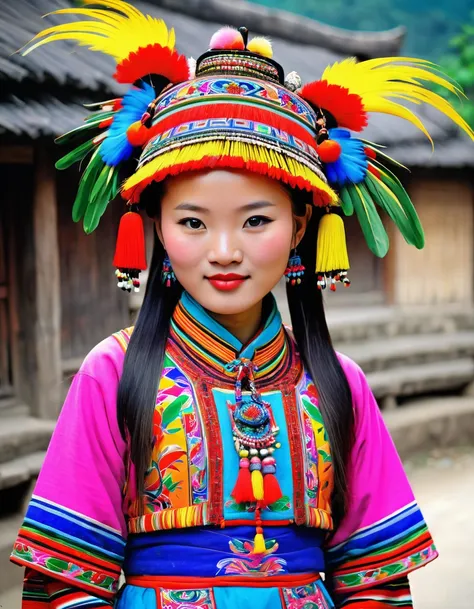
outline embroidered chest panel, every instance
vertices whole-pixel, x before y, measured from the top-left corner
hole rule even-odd
[[[145,479],[145,491],[142,497],[144,516],[139,517],[137,501],[128,501],[128,526],[131,533],[213,524],[222,526],[255,522],[255,503],[249,502],[237,503],[231,495],[239,469],[239,456],[235,449],[229,404],[236,399],[232,385],[225,387],[216,386],[216,380],[185,366],[178,352],[170,347],[167,352],[159,388],[153,422],[153,448],[151,461]],[[330,502],[333,485],[332,463],[329,445],[318,404],[316,390],[308,376],[304,372],[297,386],[285,384],[285,380],[261,391],[262,397],[269,406],[278,429],[277,477],[283,495],[278,501],[265,507],[261,513],[262,520],[274,525],[294,523],[324,529],[332,529]]]

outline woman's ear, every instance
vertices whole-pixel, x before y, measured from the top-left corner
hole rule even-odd
[[[292,249],[297,247],[301,241],[305,233],[308,224],[312,216],[313,208],[311,204],[306,204],[306,211],[304,215],[300,216],[294,215],[295,228],[295,232],[293,240]]]

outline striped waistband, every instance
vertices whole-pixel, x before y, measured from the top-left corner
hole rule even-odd
[[[269,576],[224,576],[206,577],[184,576],[150,576],[144,575],[126,576],[126,584],[143,587],[158,589],[164,588],[172,590],[191,590],[199,588],[207,588],[237,586],[261,588],[281,588],[303,586],[316,582],[321,578],[319,573],[309,573],[305,574],[293,574]]]

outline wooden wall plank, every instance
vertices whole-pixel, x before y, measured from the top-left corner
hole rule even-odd
[[[474,257],[473,238],[474,219],[473,214],[474,193],[471,181],[467,179],[437,179],[421,177],[411,181],[410,192],[424,228],[426,237],[425,249],[419,250],[406,244],[400,234],[395,235],[396,247],[395,246],[394,300],[397,305],[426,305],[450,303],[469,304],[473,302]]]
[[[34,219],[36,302],[36,318],[35,337],[37,368],[37,391],[35,409],[35,414],[42,418],[56,418],[60,408],[62,375],[61,366],[61,308],[60,275],[56,186],[56,176],[53,159],[46,146],[37,149],[35,168]]]

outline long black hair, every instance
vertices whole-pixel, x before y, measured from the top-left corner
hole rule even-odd
[[[335,525],[339,523],[345,512],[347,487],[346,478],[346,464],[352,441],[353,419],[352,399],[349,384],[333,348],[325,316],[322,295],[317,286],[316,277],[311,271],[315,266],[316,249],[315,242],[320,214],[314,212],[298,250],[307,269],[302,285],[288,287],[287,294],[294,336],[304,364],[317,389],[320,408],[330,443],[334,469],[334,489],[332,499],[332,509]],[[162,282],[161,273],[165,250],[155,233],[154,246],[147,285],[142,306],[126,353],[123,371],[118,390],[118,420],[123,437],[130,437],[130,457],[135,467],[137,497],[141,496],[144,486],[144,478],[150,462],[152,446],[152,421],[159,381],[162,369],[171,316],[182,292],[182,288],[178,281],[168,289]],[[142,194],[141,205],[152,219],[159,214],[159,204],[163,191],[160,185],[152,185]],[[295,213],[300,216],[305,208],[303,194],[292,193]]]

